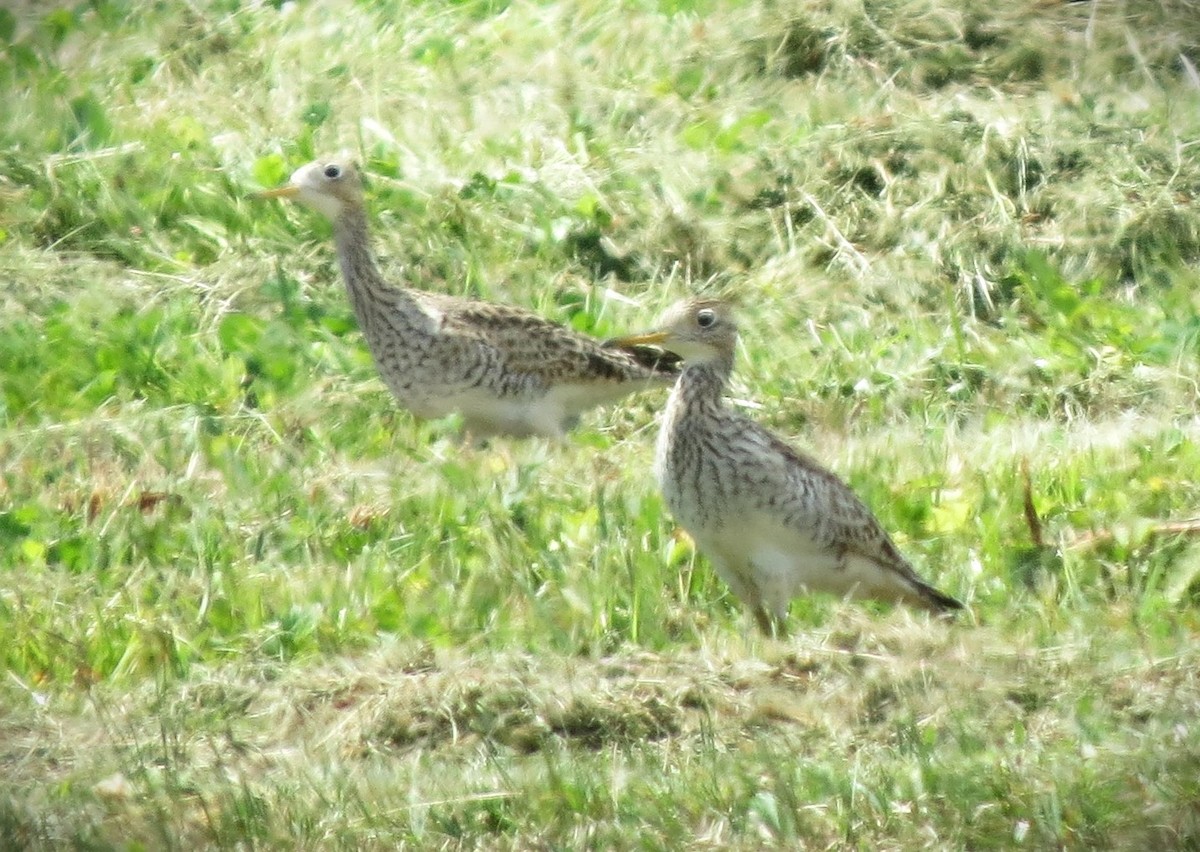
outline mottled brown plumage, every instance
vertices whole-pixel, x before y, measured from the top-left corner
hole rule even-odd
[[[361,181],[352,163],[338,159],[322,159],[299,168],[284,187],[260,194],[265,197],[296,198],[333,221],[338,259],[351,305],[380,373],[402,407],[423,418],[435,418],[461,411],[467,431],[476,441],[495,435],[561,437],[587,409],[617,400],[638,389],[671,383],[678,371],[677,359],[652,357],[646,350],[626,351],[604,348],[601,343],[520,308],[425,292],[388,283],[382,278],[372,255]]]
[[[811,457],[793,449],[749,418],[725,405],[722,396],[732,370],[738,331],[730,307],[717,300],[692,300],[676,304],[665,314],[659,331],[610,341],[609,346],[657,345],[682,357],[685,365],[666,407],[657,445],[656,471],[667,506],[739,598],[752,608],[760,627],[767,633],[781,632],[791,599],[807,590],[907,602],[938,613],[959,609],[963,605],[921,580],[872,513],[840,478]]]

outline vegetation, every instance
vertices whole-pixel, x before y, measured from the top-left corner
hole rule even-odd
[[[0,10],[0,662],[0,837],[9,848],[753,848],[779,843],[817,848],[1200,848],[1200,421],[1200,9],[1193,0],[1051,3],[643,0],[262,3],[93,0]],[[760,640],[707,563],[673,527],[648,473],[660,392],[593,415],[566,443],[499,441],[483,451],[462,447],[454,421],[422,423],[399,411],[375,375],[338,281],[327,226],[312,213],[252,198],[319,151],[350,149],[369,173],[372,218],[384,267],[427,288],[521,304],[601,337],[641,327],[683,293],[720,290],[739,299],[746,332],[734,390],[762,420],[833,465],[874,508],[924,575],[970,605],[970,615],[946,625],[907,611],[816,597],[794,603],[792,640]]]

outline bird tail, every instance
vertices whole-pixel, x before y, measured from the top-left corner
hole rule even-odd
[[[912,603],[938,615],[949,615],[955,611],[963,609],[964,605],[956,599],[942,592],[923,581],[914,579]]]
[[[936,615],[945,615],[964,608],[962,603],[938,590],[921,578],[892,546],[890,561],[885,562],[877,557],[869,557],[854,553],[848,555],[845,567],[844,576],[858,579],[863,584],[860,594],[885,600],[898,601],[924,609]]]

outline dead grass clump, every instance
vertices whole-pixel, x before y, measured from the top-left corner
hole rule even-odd
[[[683,728],[682,716],[697,705],[681,700],[675,685],[634,683],[627,677],[614,680],[589,672],[584,685],[578,682],[556,683],[563,673],[535,671],[525,676],[500,675],[491,671],[470,670],[410,677],[380,697],[373,712],[377,716],[362,736],[367,743],[384,743],[391,747],[433,749],[476,742],[505,746],[524,752],[536,751],[555,742],[594,750],[609,745],[653,741],[678,734]]]
[[[978,1],[951,7],[927,0],[898,0],[867,5],[827,0],[761,11],[749,35],[744,37],[742,51],[753,73],[794,79],[866,69],[879,79],[922,90],[936,90],[952,85],[1025,87],[1084,70],[1089,76],[1110,78],[1141,74],[1151,78],[1174,79],[1189,73],[1187,66],[1200,64],[1200,15],[1193,0],[1159,4],[1129,2],[1102,4],[1027,2],[999,6]]]

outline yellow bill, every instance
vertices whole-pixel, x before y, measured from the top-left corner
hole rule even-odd
[[[299,192],[299,188],[291,184],[255,193],[255,197],[267,199],[280,198],[288,198],[295,197]]]
[[[668,337],[667,331],[654,331],[645,333],[610,339],[605,342],[605,345],[611,347],[627,347],[641,345],[660,345],[666,341]]]

